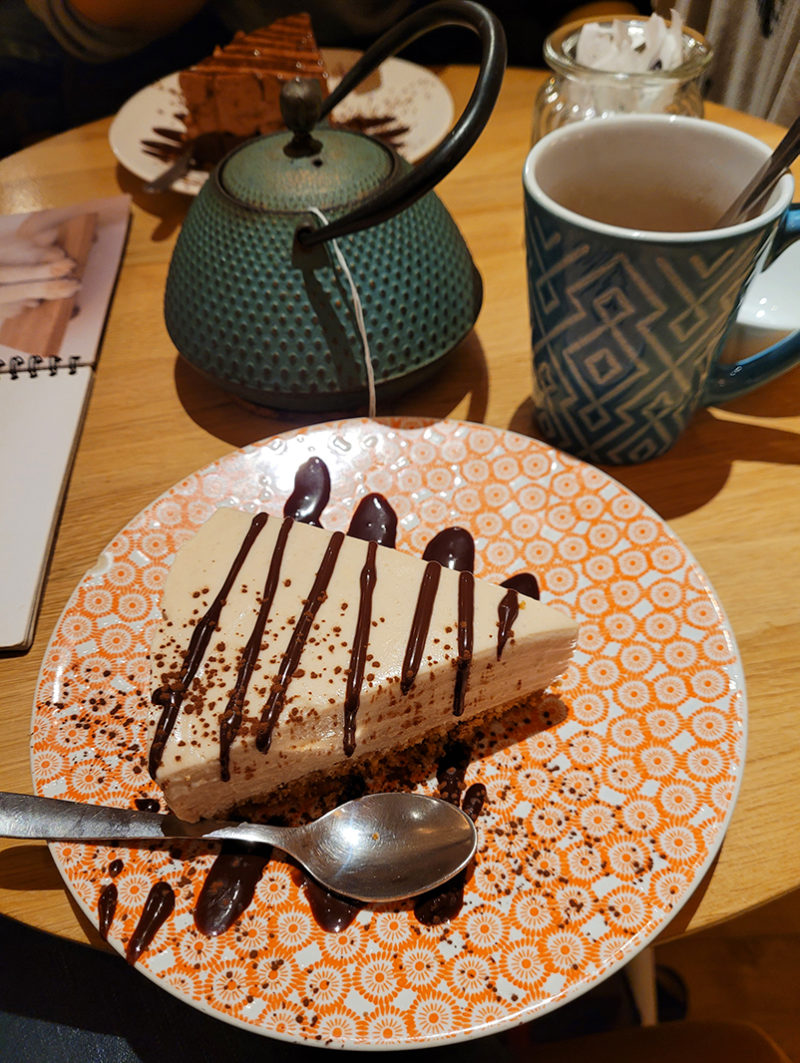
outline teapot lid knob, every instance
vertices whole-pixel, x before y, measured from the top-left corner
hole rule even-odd
[[[311,131],[319,121],[322,105],[322,89],[319,81],[315,79],[296,77],[283,83],[280,92],[280,109],[285,125],[294,134],[292,140],[284,150],[291,156],[315,154],[321,149],[320,142],[311,137]]]

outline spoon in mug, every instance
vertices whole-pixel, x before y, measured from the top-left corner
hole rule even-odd
[[[280,827],[257,823],[207,820],[189,824],[172,814],[150,813],[12,793],[0,793],[0,837],[38,839],[49,841],[90,841],[110,843],[179,840],[237,841],[251,845],[274,845],[293,857],[323,886],[335,893],[364,902],[385,903],[416,896],[446,882],[466,866],[477,849],[477,831],[471,819],[455,805],[438,798],[404,792],[370,794],[345,803],[312,822],[296,827]]]
[[[792,124],[784,137],[742,192],[727,209],[717,223],[716,227],[723,227],[747,220],[756,215],[763,205],[766,198],[782,175],[794,161],[800,151],[800,115]]]

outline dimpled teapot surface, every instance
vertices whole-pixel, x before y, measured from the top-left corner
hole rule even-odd
[[[322,147],[318,155],[287,159],[289,172],[278,186],[268,178],[290,135],[278,134],[251,142],[229,156],[201,191],[186,220],[175,250],[167,285],[165,309],[169,333],[184,359],[237,396],[265,405],[289,409],[319,409],[353,406],[365,400],[367,383],[363,343],[358,331],[350,287],[329,243],[306,249],[294,237],[299,226],[320,226],[320,219],[306,209],[311,202],[331,220],[349,208],[378,186],[409,167],[378,142],[341,130],[314,131]],[[481,305],[481,284],[462,236],[434,193],[430,193],[385,222],[337,240],[359,292],[378,394],[401,391],[421,378],[471,330]],[[342,180],[327,180],[333,170]]]
[[[297,410],[343,409],[364,403],[368,396],[367,362],[350,277],[359,296],[377,397],[396,395],[427,376],[473,327],[482,301],[482,284],[465,243],[451,217],[431,189],[466,154],[484,126],[499,92],[505,67],[505,39],[497,18],[473,0],[438,0],[400,22],[371,47],[323,103],[317,82],[290,81],[283,87],[280,106],[291,131],[250,140],[223,159],[190,208],[175,247],[166,286],[164,319],[181,357],[229,392],[263,406]],[[482,39],[482,59],[475,90],[457,124],[432,154],[413,168],[391,149],[364,135],[319,123],[338,102],[382,61],[426,30],[453,23],[475,30]]]

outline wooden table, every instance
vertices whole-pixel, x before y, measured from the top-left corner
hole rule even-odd
[[[95,386],[62,517],[34,645],[26,655],[0,660],[1,790],[30,792],[29,727],[37,674],[51,630],[71,592],[107,542],[146,504],[181,478],[232,449],[302,423],[327,419],[266,416],[247,411],[178,361],[163,324],[162,300],[168,261],[189,200],[179,195],[144,196],[140,181],[115,162],[107,138],[109,123],[106,119],[55,137],[0,162],[0,213],[17,213],[125,192],[133,196],[132,226],[104,341]],[[736,633],[747,679],[750,719],[746,768],[740,798],[716,867],[695,911],[683,913],[681,927],[704,928],[800,886],[800,849],[791,830],[800,802],[800,733],[796,696],[800,621],[800,370],[796,369],[751,396],[698,415],[671,453],[648,464],[613,471],[671,524],[709,576]],[[438,189],[466,238],[485,283],[485,302],[475,330],[445,373],[380,412],[468,419],[531,434],[529,341],[523,241],[521,168],[529,143],[532,104],[542,73],[510,69],[498,105],[479,143]],[[99,936],[73,906],[44,844],[0,841],[0,912],[49,931],[99,945]],[[774,125],[711,105],[706,117],[745,129],[774,146],[782,133]],[[460,108],[470,93],[475,73],[453,66],[440,72]]]

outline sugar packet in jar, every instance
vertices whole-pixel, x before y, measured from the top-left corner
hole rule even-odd
[[[561,27],[547,38],[544,49],[545,59],[552,72],[538,93],[534,107],[532,141],[569,122],[625,113],[674,113],[703,117],[702,79],[712,56],[711,47],[703,37],[685,26],[674,9],[670,21],[656,15],[648,17],[611,17],[604,20],[588,19]]]

